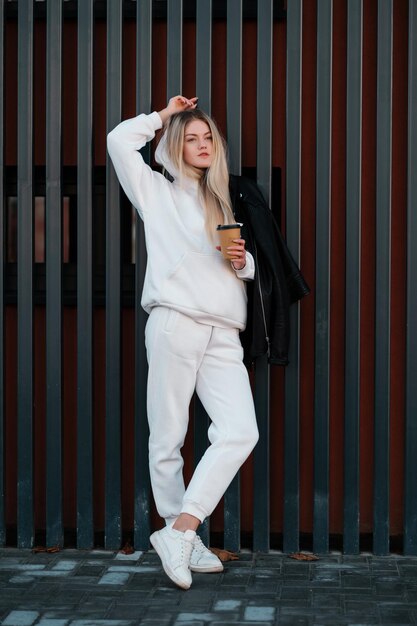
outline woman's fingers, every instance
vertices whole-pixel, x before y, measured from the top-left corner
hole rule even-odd
[[[198,98],[199,97],[187,98],[185,96],[179,95],[174,97],[170,100],[170,104],[171,102],[173,103],[175,107],[179,108],[181,110],[185,110],[189,108],[194,108],[197,106]]]
[[[227,249],[230,252],[235,251],[243,255],[245,253],[245,249],[244,244],[239,244],[241,245],[228,246]]]

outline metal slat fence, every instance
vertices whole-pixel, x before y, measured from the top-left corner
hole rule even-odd
[[[166,80],[164,100],[188,87],[188,63],[195,60],[195,83],[201,109],[213,112],[213,93],[224,81],[225,119],[231,173],[240,174],[248,161],[267,202],[273,201],[272,176],[277,163],[283,170],[282,215],[289,247],[299,265],[303,258],[302,240],[314,246],[314,351],[312,368],[303,370],[303,330],[298,302],[291,307],[290,365],[286,368],[283,425],[284,451],[283,496],[278,519],[272,519],[271,502],[277,492],[270,478],[276,459],[270,424],[277,411],[271,400],[275,373],[265,357],[258,358],[254,373],[254,395],[261,437],[253,456],[253,490],[248,494],[243,476],[236,476],[224,497],[223,544],[229,550],[239,550],[244,532],[241,510],[244,498],[253,504],[250,523],[253,550],[268,551],[272,542],[288,552],[302,548],[302,532],[311,534],[315,552],[328,552],[331,532],[331,402],[331,263],[332,178],[335,165],[332,152],[334,6],[332,0],[317,1],[316,57],[304,49],[303,0],[288,1],[285,15],[275,0],[257,0],[255,13],[243,0],[210,0],[153,2],[149,0],[17,1],[0,2],[0,124],[0,225],[2,248],[0,291],[0,430],[5,435],[8,417],[6,402],[7,340],[6,324],[9,229],[7,201],[11,194],[5,172],[14,159],[5,139],[5,53],[8,26],[17,18],[17,141],[16,145],[17,247],[17,378],[16,543],[21,549],[33,546],[35,534],[34,468],[33,439],[35,414],[33,378],[38,356],[33,352],[34,286],[34,159],[34,47],[37,19],[46,19],[45,193],[46,197],[46,364],[45,387],[46,409],[46,544],[64,544],[64,470],[62,350],[63,254],[62,200],[64,183],[62,148],[66,121],[63,117],[63,34],[67,17],[77,20],[77,177],[76,181],[77,323],[76,338],[77,416],[76,485],[76,536],[79,549],[94,546],[97,514],[94,505],[98,480],[103,481],[104,547],[117,550],[123,540],[122,461],[122,257],[122,201],[119,185],[108,156],[105,165],[105,390],[105,466],[105,476],[95,477],[94,462],[94,246],[95,171],[101,157],[95,154],[93,107],[96,69],[106,58],[105,131],[109,131],[122,119],[124,51],[125,20],[135,20],[136,77],[134,110],[138,113],[156,109],[158,44],[152,38],[159,19],[166,24]],[[361,397],[370,391],[361,389],[362,244],[362,144],[364,105],[364,8],[362,0],[346,2],[346,159],[344,173],[346,184],[346,285],[344,373],[343,489],[339,530],[345,553],[359,552],[361,532]],[[376,554],[388,554],[390,547],[390,452],[391,306],[391,236],[393,28],[395,5],[391,0],[375,0],[377,23],[375,194],[376,213],[375,324],[374,450],[373,549]],[[417,240],[415,174],[417,143],[416,120],[416,8],[410,0],[408,15],[408,192],[406,348],[404,478],[404,553],[417,555],[415,460],[417,443],[415,386],[417,341],[413,322],[417,314],[415,282]],[[147,364],[143,336],[147,317],[139,303],[146,267],[146,254],[143,224],[134,212],[135,263],[134,268],[134,455],[132,498],[134,548],[147,550],[153,521],[148,464],[146,393]],[[315,232],[303,236],[302,188],[306,183],[301,162],[307,128],[303,127],[302,94],[308,76],[314,75],[315,110]],[[314,376],[313,474],[309,496],[310,521],[301,498],[303,457],[306,453],[300,411],[303,376]],[[6,521],[13,518],[13,497],[7,490],[4,436],[0,441],[0,545],[6,544]],[[195,396],[193,462],[197,463],[207,444],[208,414]],[[106,57],[92,59],[98,20],[105,20]],[[276,30],[277,16],[285,17],[286,49],[279,57]],[[285,111],[278,109],[275,81],[284,66]],[[185,16],[195,24],[195,48],[186,47]],[[253,154],[247,155],[245,124],[255,124]],[[256,60],[253,73],[244,71],[245,50],[249,45]],[[246,21],[256,20],[256,38],[247,41],[243,34]],[[213,42],[218,20],[224,28],[224,51],[217,31],[217,49]],[[278,136],[276,119],[285,115],[286,137]],[[209,541],[213,525],[207,521],[201,530],[204,541]],[[281,162],[274,149],[277,143],[285,147],[285,159]],[[252,111],[245,98],[250,91],[257,94]],[[153,163],[149,145],[142,151],[146,162]]]

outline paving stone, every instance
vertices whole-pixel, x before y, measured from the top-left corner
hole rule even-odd
[[[41,618],[41,619],[37,624],[36,626],[65,626],[69,623],[69,619],[63,619],[45,618]]]
[[[287,617],[279,615],[279,621],[275,623],[280,625],[278,626],[309,626],[313,624],[312,618],[308,617],[299,617],[295,616]],[[253,622],[250,626],[254,626]],[[317,626],[316,623],[314,623]]]
[[[115,598],[116,603],[121,605],[126,604],[130,605],[135,604],[139,605],[144,603],[149,604],[149,602],[152,597],[152,591],[142,591],[128,592],[125,589],[121,595],[119,592]],[[93,594],[91,596],[91,602],[94,603],[97,597]]]
[[[121,572],[108,572],[103,575],[98,582],[98,585],[124,585],[128,581],[129,577],[129,573]]]
[[[370,601],[360,602],[350,600],[345,602],[345,609],[346,613],[357,613],[363,616],[366,615],[375,615],[378,613],[378,609],[377,604]]]
[[[140,621],[140,626],[168,626],[171,620],[170,618],[166,620],[154,619],[149,619],[145,618]]]
[[[275,607],[267,606],[247,606],[244,612],[244,619],[247,621],[260,621],[267,622],[273,620],[275,617],[276,610]]]
[[[141,556],[142,556],[143,552],[141,551],[136,551],[130,554],[125,554],[121,552],[118,552],[115,557],[115,560],[130,561],[138,561]]]
[[[216,616],[212,613],[200,613],[202,612],[182,612],[177,615],[176,623],[180,623],[184,624],[184,622],[190,622],[195,621],[203,623],[210,623]],[[227,617],[230,619],[230,616]]]
[[[70,622],[70,626],[133,626],[133,620],[116,620],[112,619],[107,620],[95,619],[94,620],[88,619],[78,619]]]
[[[106,614],[106,618],[119,619],[128,618],[138,620],[145,614],[145,608],[138,605],[125,605],[123,606],[116,606],[110,609]]]
[[[312,596],[313,594],[312,602],[312,606],[319,607],[323,606],[332,607],[341,607],[341,593],[330,593],[314,590]]]
[[[205,626],[205,623],[202,621],[194,621],[196,620],[188,621],[178,621],[177,619],[174,625],[175,626],[179,625],[182,626]]]
[[[296,587],[285,588],[281,587],[280,598],[284,600],[288,599],[289,600],[306,600],[311,599],[313,592],[309,589],[305,588],[299,589]]]
[[[259,622],[247,621],[241,622],[243,621],[239,621],[237,622],[233,622],[233,626],[269,626],[273,623],[271,622],[267,622],[263,621]],[[215,622],[211,622],[210,626],[231,626],[229,621],[213,621]],[[182,623],[181,626],[183,626]]]
[[[35,611],[23,610],[14,610],[3,620],[2,625],[5,626],[32,626],[39,616],[39,613]]]
[[[213,608],[216,611],[232,611],[237,609],[242,605],[242,601],[240,600],[230,599],[227,599],[223,600],[217,600]]]
[[[78,561],[74,560],[70,560],[62,559],[53,565],[52,570],[56,571],[56,570],[60,571],[61,570],[68,571],[72,570],[79,564]]]
[[[393,610],[380,610],[380,620],[381,624],[402,624],[406,625],[415,623],[409,611],[397,609]]]

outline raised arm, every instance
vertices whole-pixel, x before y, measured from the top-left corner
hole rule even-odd
[[[145,163],[139,151],[146,143],[154,138],[156,132],[169,118],[173,113],[196,107],[197,98],[189,99],[182,96],[177,96],[170,100],[166,108],[159,112],[155,111],[149,115],[142,114],[134,118],[123,121],[107,135],[107,148],[120,183],[129,199],[138,210],[142,218],[148,207],[148,200],[154,194],[156,185],[160,186],[167,183],[166,179],[160,174],[156,172]]]

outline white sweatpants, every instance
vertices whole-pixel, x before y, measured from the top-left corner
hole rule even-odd
[[[195,322],[192,318],[172,309],[159,306],[152,309],[146,325],[145,338],[149,368],[147,406],[150,431],[149,456],[151,482],[158,513],[170,524],[182,511],[191,514],[202,521],[211,514],[240,467],[249,455],[258,440],[258,432],[252,394],[248,374],[243,362],[243,351],[240,341],[238,329],[225,329]],[[189,405],[195,389],[212,422],[208,430],[210,445],[197,466],[186,490],[183,478],[183,460],[180,450],[183,445],[189,422]]]

